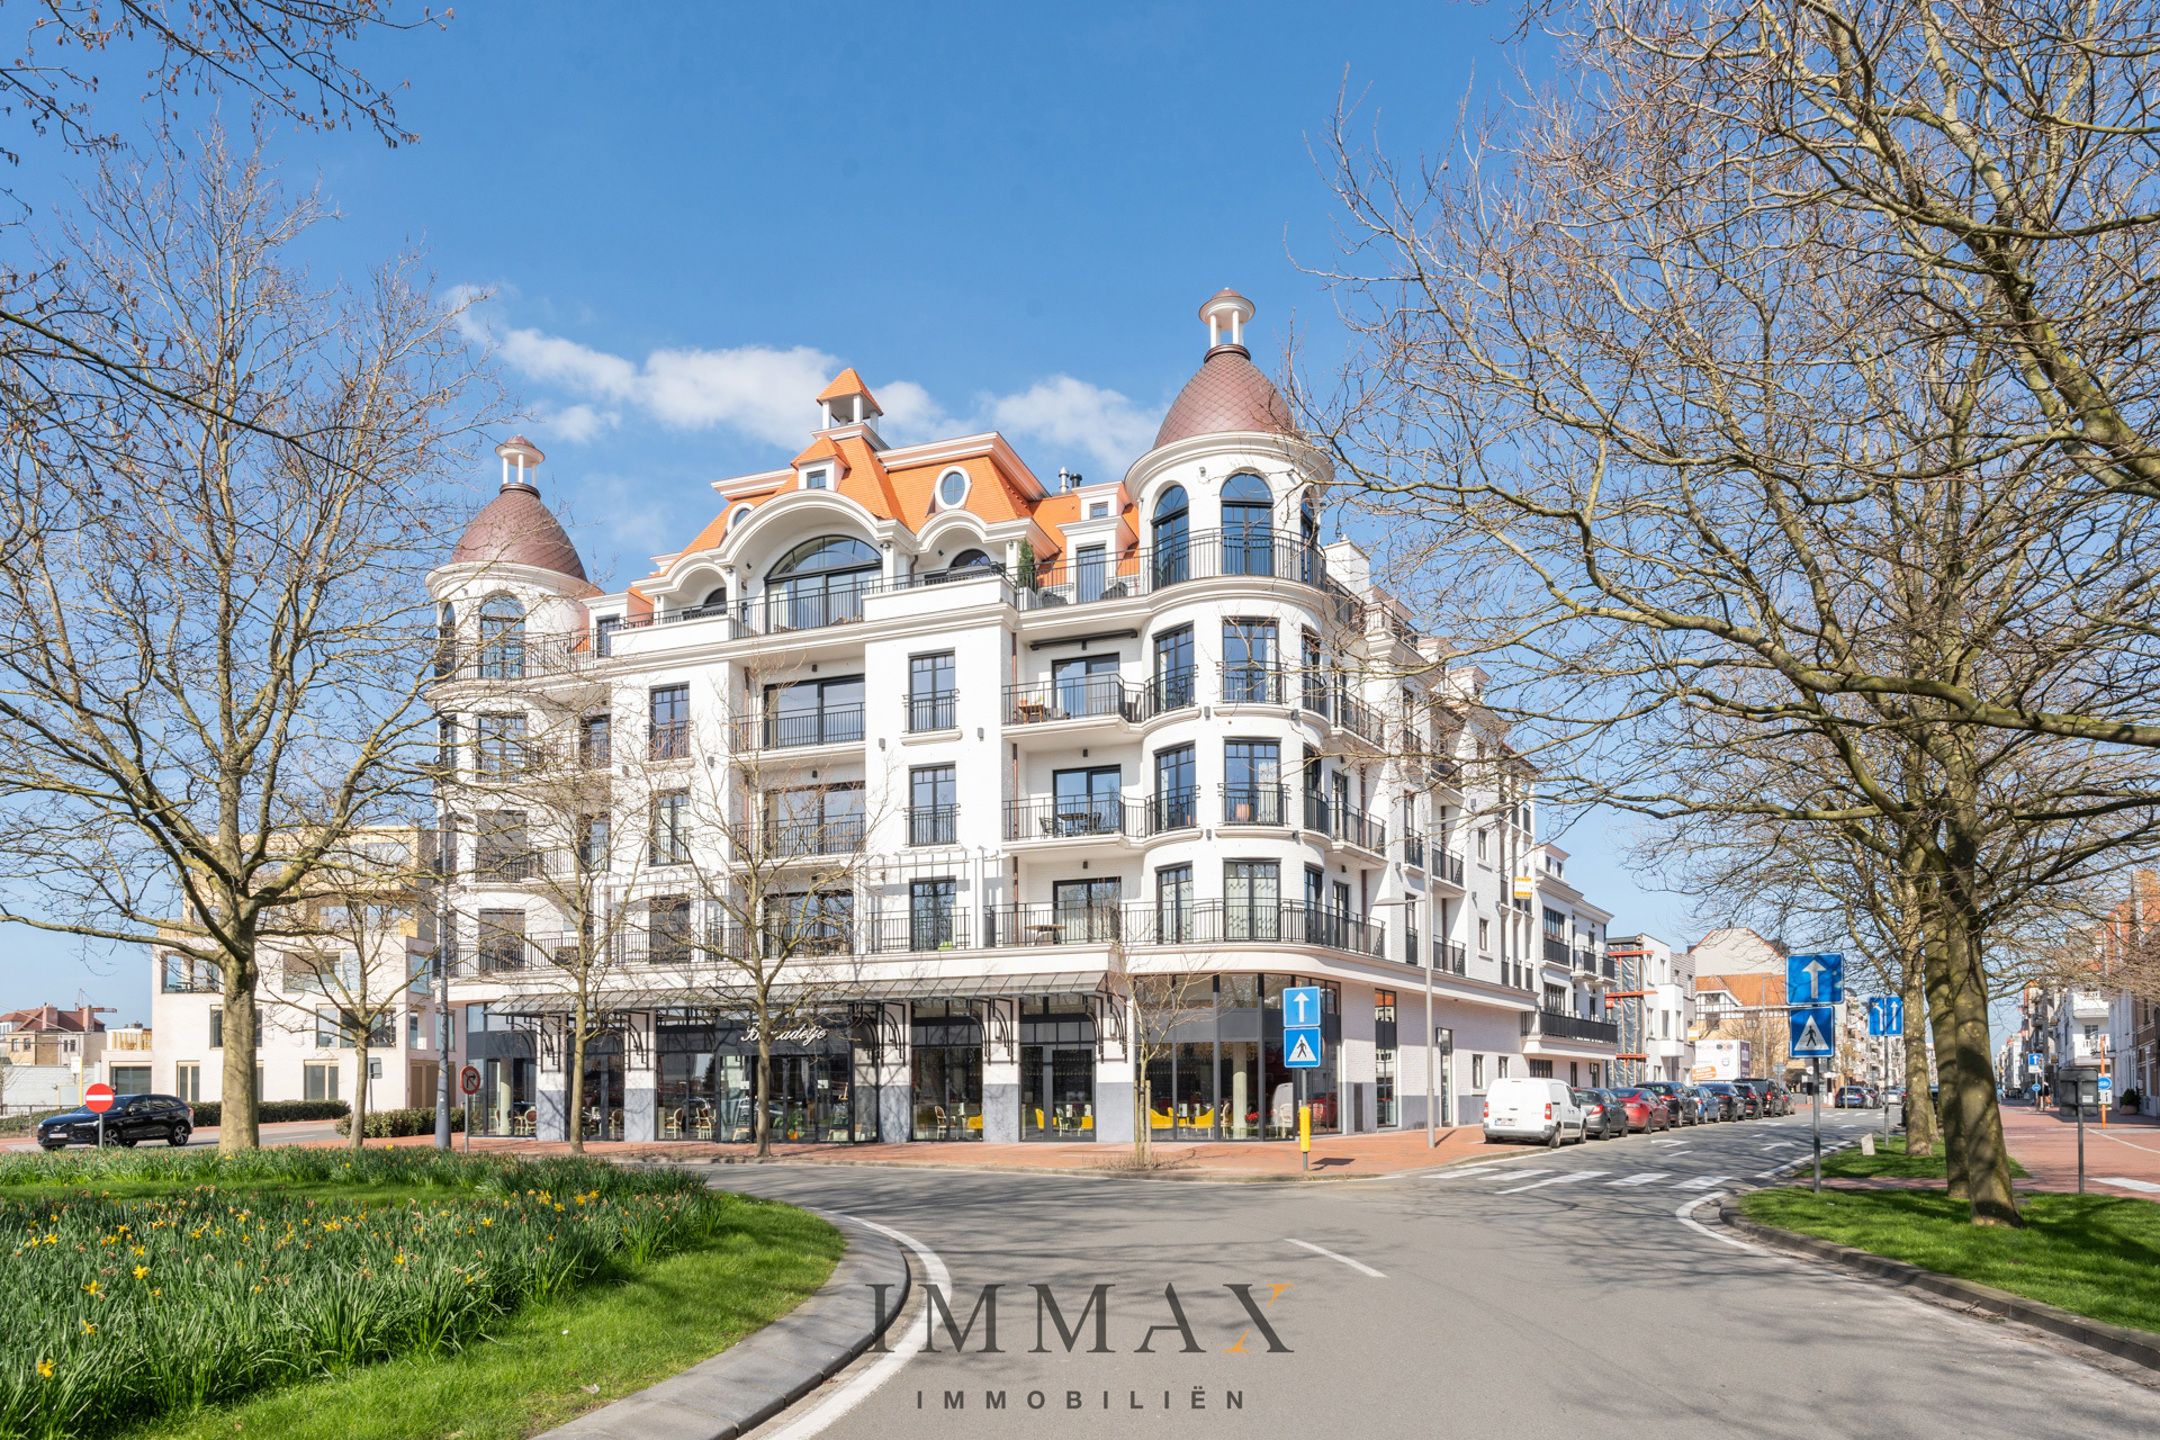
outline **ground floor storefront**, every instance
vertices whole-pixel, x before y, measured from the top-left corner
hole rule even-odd
[[[1315,1135],[1351,1135],[1474,1123],[1488,1084],[1509,1074],[1539,1074],[1555,1062],[1522,1054],[1520,1010],[1528,1001],[1510,996],[1425,996],[1414,971],[1406,987],[1261,969],[1158,977],[1072,971],[1051,976],[915,979],[793,997],[765,1040],[741,1008],[661,991],[616,994],[595,1014],[580,1055],[559,997],[526,996],[464,1006],[465,1065],[478,1074],[468,1117],[475,1135],[567,1139],[573,1119],[587,1140],[740,1143],[755,1139],[760,1116],[776,1143],[1129,1144],[1141,1130],[1160,1143],[1295,1142],[1303,1106]],[[1285,1054],[1284,995],[1299,984],[1320,989],[1321,1065],[1292,1069]],[[1552,1070],[1575,1083],[1597,1084],[1607,1061],[1564,1059]]]

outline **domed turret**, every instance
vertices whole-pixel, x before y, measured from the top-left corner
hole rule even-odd
[[[584,583],[588,579],[579,555],[563,527],[541,499],[539,489],[528,476],[544,459],[543,453],[521,434],[496,447],[504,465],[500,493],[476,514],[454,547],[450,563],[514,564],[559,573]]]
[[[1244,325],[1257,312],[1251,301],[1227,288],[1210,297],[1198,314],[1208,324],[1210,343],[1201,367],[1183,388],[1164,419],[1153,444],[1156,448],[1199,435],[1250,432],[1292,434],[1295,429],[1289,406],[1274,385],[1252,361],[1242,338]]]

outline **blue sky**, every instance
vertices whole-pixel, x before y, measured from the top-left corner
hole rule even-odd
[[[421,143],[392,150],[361,134],[281,136],[271,153],[293,184],[318,178],[342,217],[319,237],[319,264],[357,275],[400,247],[424,247],[441,284],[491,292],[478,311],[548,460],[539,477],[601,583],[619,586],[710,518],[710,479],[784,464],[809,434],[815,392],[841,363],[858,367],[887,408],[891,439],[997,425],[1038,472],[1122,473],[1205,348],[1197,304],[1225,284],[1256,300],[1255,357],[1274,370],[1294,320],[1309,362],[1322,365],[1339,349],[1326,287],[1300,267],[1326,265],[1334,248],[1332,198],[1312,152],[1345,83],[1363,99],[1359,122],[1397,153],[1441,146],[1466,87],[1504,72],[1508,7],[1241,5],[727,7],[463,4],[447,28],[371,40],[366,53],[377,75],[408,78],[399,113]],[[128,1019],[147,1016],[148,968],[137,956],[79,957],[71,944],[17,932],[0,937],[0,1009],[87,992]],[[1701,928],[1677,898],[1638,890],[1610,826],[1569,833],[1570,877],[1630,928],[1683,944]],[[494,488],[492,460],[471,478],[476,507]]]

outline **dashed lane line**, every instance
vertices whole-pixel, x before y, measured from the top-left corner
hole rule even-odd
[[[1669,1177],[1670,1172],[1653,1171],[1641,1173],[1607,1182],[1609,1187],[1619,1188],[1644,1186]]]
[[[1601,1170],[1580,1170],[1561,1173],[1529,1184],[1494,1192],[1498,1195],[1513,1195],[1550,1186],[1577,1183],[1601,1176],[1609,1173]]]

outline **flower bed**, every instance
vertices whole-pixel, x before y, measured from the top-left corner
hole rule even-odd
[[[479,1335],[491,1320],[603,1273],[712,1239],[741,1201],[709,1192],[692,1176],[628,1173],[597,1161],[463,1159],[432,1152],[283,1151],[220,1159],[179,1154],[9,1158],[0,1169],[0,1437],[94,1435],[154,1416],[396,1355],[453,1351]]]

